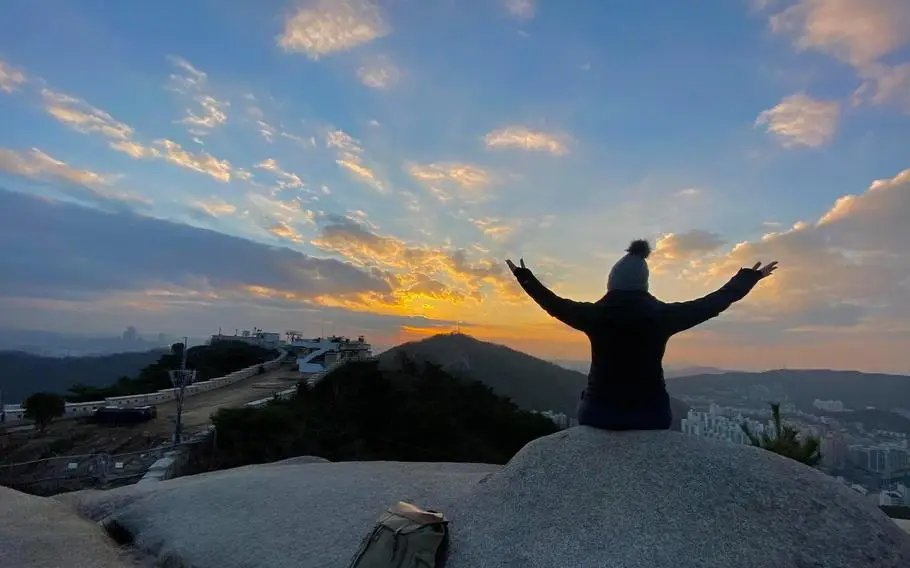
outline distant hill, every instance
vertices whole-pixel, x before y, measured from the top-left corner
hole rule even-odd
[[[674,367],[665,368],[665,377],[667,379],[698,375],[711,375],[731,372],[726,370],[714,367],[704,366],[695,366],[691,367],[672,368]]]
[[[278,355],[277,351],[245,343],[241,341],[223,341],[208,345],[202,345],[189,348],[186,353],[186,367],[196,371],[196,381],[203,381],[222,376],[247,367],[274,359]],[[123,378],[104,386],[96,387],[83,384],[71,385],[68,393],[62,393],[70,402],[81,402],[99,400],[107,397],[120,396],[153,392],[173,386],[168,371],[177,368],[181,362],[179,356],[169,351],[162,354],[152,363],[146,366],[134,376]]]
[[[519,407],[531,410],[553,410],[575,417],[578,402],[587,382],[586,375],[526,354],[501,345],[481,341],[463,334],[441,334],[420,341],[406,343],[393,348],[380,355],[380,363],[385,368],[392,368],[397,365],[397,354],[402,351],[419,361],[431,361],[442,366],[447,372],[480,380],[499,394],[511,398]],[[688,411],[688,404],[673,398],[674,429],[679,429],[679,421]]]
[[[731,399],[746,397],[750,392],[756,399],[761,397],[778,400],[784,395],[800,409],[810,411],[814,399],[831,400],[840,400],[849,408],[861,410],[871,406],[881,410],[910,409],[910,377],[902,375],[877,374],[854,371],[814,370],[774,370],[763,372],[727,372],[719,374],[706,374],[677,378],[667,381],[669,392],[677,396]]]
[[[62,393],[76,383],[99,387],[112,383],[124,376],[131,377],[136,376],[142,369],[158,360],[164,353],[163,349],[154,351],[121,353],[111,355],[78,357],[45,357],[17,351],[0,351],[0,390],[2,390],[4,404],[18,404],[34,392],[45,391]]]
[[[678,368],[672,367],[664,367],[665,378],[674,378],[686,376],[723,373],[728,371],[723,369],[706,366],[695,366],[691,367],[682,367]],[[590,360],[554,360],[553,363],[570,370],[581,372],[587,375],[590,365]]]

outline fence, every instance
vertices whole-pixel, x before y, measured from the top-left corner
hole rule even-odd
[[[168,444],[146,450],[112,455],[105,453],[56,457],[8,465],[0,465],[0,484],[33,494],[46,495],[89,488],[108,488],[133,483],[143,476],[149,468],[167,452],[173,450]]]
[[[170,388],[150,393],[106,398],[102,400],[82,403],[66,403],[64,414],[60,419],[67,419],[88,416],[92,414],[99,408],[107,406],[135,406],[152,405],[170,401],[176,399],[178,389]],[[258,373],[261,366],[266,372],[276,369],[284,360],[288,353],[282,350],[279,357],[271,361],[251,366],[234,372],[227,375],[192,384],[186,387],[184,396],[189,397],[215,389],[231,385],[248,378]],[[6,417],[6,424],[14,424],[25,421],[25,409],[18,405],[7,405],[4,409]]]

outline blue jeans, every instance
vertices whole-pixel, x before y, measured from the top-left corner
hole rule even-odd
[[[653,405],[631,409],[622,408],[598,402],[593,402],[586,398],[582,398],[577,409],[578,424],[608,430],[670,430],[672,422],[672,414],[668,399],[664,401],[658,401]]]

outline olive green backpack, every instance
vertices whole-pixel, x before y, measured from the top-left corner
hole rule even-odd
[[[379,519],[371,533],[363,541],[348,568],[441,568],[448,543],[448,522],[441,513],[425,510],[406,502],[398,502],[395,506],[389,507]]]

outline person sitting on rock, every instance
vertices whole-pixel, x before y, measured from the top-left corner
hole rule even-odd
[[[720,289],[702,298],[687,302],[664,303],[649,293],[649,272],[646,260],[650,253],[650,245],[645,240],[635,240],[628,248],[625,255],[611,269],[607,283],[607,293],[596,302],[578,302],[560,297],[544,286],[525,265],[522,258],[518,267],[508,258],[506,263],[526,293],[549,314],[569,326],[586,334],[591,342],[592,356],[587,387],[583,393],[577,411],[578,424],[611,430],[651,430],[670,429],[672,421],[670,402],[664,379],[662,361],[669,338],[715,317],[748,294],[759,281],[773,273],[777,266],[776,261],[763,266],[760,261],[751,268],[743,268]]]

